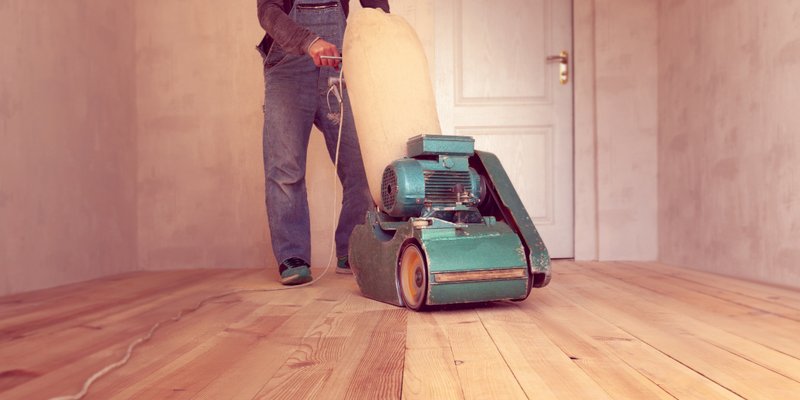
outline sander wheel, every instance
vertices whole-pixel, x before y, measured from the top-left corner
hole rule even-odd
[[[404,304],[409,308],[415,310],[420,310],[424,304],[427,291],[428,281],[427,266],[422,253],[417,244],[411,243],[405,246],[401,253],[398,272],[400,284],[401,294]]]

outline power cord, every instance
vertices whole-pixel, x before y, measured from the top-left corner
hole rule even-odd
[[[338,194],[336,185],[338,166],[340,145],[344,119],[343,84],[343,69],[339,68],[338,91],[336,86],[331,85],[326,96],[330,110],[329,96],[332,91],[339,102],[339,126],[333,170],[333,187],[334,192],[332,209],[333,213],[331,250],[328,262],[322,273],[311,281],[300,285],[263,289],[236,289],[204,298],[191,308],[182,310],[173,317],[159,321],[151,327],[147,334],[130,343],[124,356],[119,360],[104,367],[96,372],[85,381],[81,391],[73,395],[54,397],[49,400],[80,400],[84,398],[93,384],[98,380],[112,371],[127,364],[131,358],[136,347],[149,341],[162,326],[170,322],[175,323],[179,321],[185,316],[197,311],[210,301],[219,299],[236,294],[263,292],[269,292],[298,289],[309,286],[317,282],[325,276],[329,270],[334,258],[336,249],[335,238],[336,223],[338,217],[336,203]]]

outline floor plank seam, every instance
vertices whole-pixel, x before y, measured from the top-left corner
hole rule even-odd
[[[260,394],[261,394],[272,379],[280,370],[280,368],[276,368],[273,372],[268,378],[264,379],[263,384],[259,386],[258,390],[253,392],[254,393],[250,400],[257,400]],[[290,317],[286,319],[278,326],[274,328],[271,332],[276,332],[282,326],[288,323],[293,318],[297,316],[302,310],[304,308],[308,306],[308,304],[304,306],[299,308],[292,313]],[[295,351],[287,351],[286,353],[287,355],[285,359],[281,361],[281,365],[285,364]]]
[[[795,359],[800,361],[800,357],[794,354],[788,353],[787,352],[769,345],[768,343],[763,343],[754,341],[748,338],[745,338],[736,334],[735,332],[731,332],[727,330],[723,330],[726,332],[743,340],[752,342],[759,345],[776,352]],[[719,347],[716,344],[715,347]],[[708,342],[712,345],[713,343]]]
[[[718,382],[710,377],[687,364],[665,352],[638,336],[629,331],[598,315],[593,313],[593,314],[619,329],[632,337],[636,338],[638,341],[680,364],[711,382],[723,388],[738,397],[743,399],[747,399],[730,388]],[[638,370],[634,368],[637,372],[641,374]],[[588,313],[592,311],[587,309]]]
[[[495,339],[489,330],[486,326],[481,315],[480,311],[476,310],[476,314],[481,324],[481,326],[487,334],[498,353],[501,357],[514,378],[520,389],[527,399],[530,400],[530,397],[519,380],[517,374],[509,363],[505,355],[498,345]]]
[[[702,293],[698,292],[700,295],[708,297],[724,303],[731,304],[749,309],[760,313],[763,315],[771,315],[775,317],[782,318],[794,322],[800,322],[800,319],[793,318],[757,307],[751,304],[742,303],[721,297],[715,295],[711,293]],[[663,296],[669,296],[667,295],[656,291],[647,287],[626,279],[611,275],[607,275],[610,279],[615,279],[623,283]],[[683,303],[693,306],[696,305],[692,303],[688,303],[684,301]],[[691,282],[685,279],[675,278],[687,282]]]
[[[767,370],[784,377],[790,380],[795,382],[800,383],[800,380],[794,378],[761,363],[738,353],[732,351],[715,343],[709,341],[703,338],[698,338],[706,343],[730,354]],[[797,358],[787,354],[781,353],[791,357],[797,359]]]
[[[668,389],[663,386],[656,381],[652,379],[641,371],[640,369],[628,362],[622,357],[618,357],[620,361],[621,361],[630,368],[635,371],[641,376],[656,386],[660,389],[665,393],[674,399],[678,400],[679,398],[671,393]]]
[[[244,300],[240,297],[228,300],[224,300],[217,298],[208,301],[195,311],[187,312],[188,308],[181,309],[179,313],[186,312],[183,317],[176,319],[174,317],[163,320],[160,322],[167,329],[182,329],[191,326],[192,322],[188,316],[193,316],[196,318],[206,312],[212,312],[213,306],[217,305],[228,306],[222,309],[227,310],[237,307]],[[151,349],[158,344],[159,337],[163,339],[169,336],[169,333],[162,332],[160,336],[156,333],[161,329],[156,329],[152,334],[151,339],[142,341],[136,352],[131,352],[129,361],[133,361],[136,354],[140,357],[147,353],[148,349]],[[112,377],[119,374],[128,364],[127,362],[108,372],[107,376]],[[127,341],[122,342],[123,345],[131,340],[137,340],[144,337],[141,332],[134,335]],[[224,331],[226,325],[223,323],[218,325],[219,332]],[[201,390],[211,384],[211,381],[207,381],[201,386]],[[172,332],[173,337],[177,332]],[[99,383],[101,379],[99,377],[97,381]],[[87,395],[91,394],[91,389]]]
[[[657,295],[669,298],[673,298],[671,296],[657,291],[648,287],[611,275],[603,275],[603,278],[613,280],[624,283]],[[773,348],[768,342],[764,342],[756,341],[750,338],[741,336],[741,334],[737,332],[722,328],[717,328],[746,341],[750,341],[792,357],[796,358],[793,354],[788,354],[781,350]],[[754,311],[760,311],[770,315],[777,316],[776,314],[769,312],[747,305],[737,304],[737,306],[747,308]],[[698,305],[678,299],[673,299],[687,306],[695,307]],[[686,315],[687,318],[699,323],[704,323],[693,316]],[[719,299],[716,297],[702,292],[701,295],[724,301],[724,299]],[[783,318],[790,321],[795,322],[793,319],[787,318]],[[736,304],[736,303],[725,301],[729,304]]]
[[[464,386],[462,382],[461,372],[456,364],[456,375],[458,379],[458,385],[461,395],[461,399],[466,399],[464,391]],[[455,351],[453,350],[452,341],[448,334],[447,336],[447,340],[449,351],[450,349],[451,358],[456,362],[457,360],[455,356]]]
[[[598,378],[585,369],[576,359],[569,355],[570,353],[557,343],[551,339],[549,335],[545,334],[552,343],[554,343],[565,356],[565,357],[569,358],[572,363],[589,379],[596,384],[598,388],[606,394],[608,398],[613,399],[615,398],[614,394],[607,388],[603,385],[603,381],[598,380]]]
[[[303,354],[313,355],[313,348],[308,351],[300,351],[305,347],[312,347],[305,340],[319,335],[318,341],[323,340],[324,332],[317,333],[321,325],[327,326],[327,322],[336,318],[330,316],[353,295],[347,294],[333,304],[332,304],[329,310],[323,314],[318,315],[303,334],[303,336],[297,345],[291,350],[287,352],[287,356],[282,362],[280,367],[275,369],[272,375],[266,379],[264,384],[253,399],[264,399],[269,393],[264,392],[274,379],[279,379],[283,369],[289,365],[293,357],[299,352]],[[323,388],[330,378],[332,371],[328,371],[320,383],[313,389],[311,398],[316,398],[316,393]],[[319,296],[308,304],[304,307],[312,307],[315,301],[319,301]],[[299,369],[296,373],[300,373]]]
[[[403,399],[404,392],[405,376],[405,363],[406,359],[405,354],[408,350],[408,323],[407,317],[405,325],[406,331],[404,337],[403,350],[404,348],[401,366],[400,370],[403,372],[400,374],[399,393],[399,399]],[[408,310],[404,310],[405,313],[411,312]]]
[[[720,290],[738,296],[746,297],[752,299],[771,303],[783,307],[790,308],[797,311],[800,311],[800,307],[796,307],[792,305],[774,301],[774,299],[764,298],[753,296],[745,292],[736,291],[729,288],[714,286],[698,280],[686,278],[681,273],[670,273],[659,271],[649,268],[643,268],[635,263],[631,262],[617,262],[614,264],[619,264],[645,271],[651,271],[660,275],[695,284],[714,290]],[[791,288],[779,287],[784,290],[794,290]],[[704,272],[697,270],[687,270],[693,272]],[[746,281],[755,284],[760,284],[762,283]],[[738,279],[734,277],[727,277],[731,279]]]
[[[571,355],[572,353],[559,344],[559,341],[554,339],[535,319],[531,319],[531,322],[537,326],[543,333],[547,340],[555,346],[561,353],[565,357],[582,372],[585,377],[595,383],[600,390],[605,393],[607,397],[611,399],[615,398],[614,394],[607,389],[603,384],[603,382],[598,380],[597,377],[590,373],[578,362],[576,358]]]
[[[723,388],[741,399],[746,399],[746,398],[730,388],[718,382],[710,377],[678,359],[663,351],[652,344],[617,324],[585,307],[584,305],[575,303],[575,305],[594,315],[598,318],[619,329],[632,337],[637,339],[638,341],[678,363],[711,382]],[[638,373],[642,374],[637,369],[633,369]]]
[[[652,272],[662,276],[666,276],[672,279],[678,280],[710,289],[712,291],[720,291],[732,295],[744,297],[762,302],[769,303],[775,306],[788,308],[792,310],[800,312],[800,308],[793,307],[793,306],[781,303],[777,303],[774,301],[757,297],[720,287],[709,285],[703,282],[690,279],[684,277],[679,274],[670,274],[644,269],[628,263],[615,263],[643,271]],[[749,308],[755,310],[771,315],[790,320],[794,322],[800,322],[800,319],[790,317],[771,311],[762,309],[751,304],[739,302],[719,296],[709,292],[701,293],[706,296],[712,297],[727,303]]]
[[[715,295],[711,293],[702,293],[704,295],[732,304],[748,308],[781,318],[796,322],[800,322],[800,319],[787,316],[771,311],[760,308],[746,303],[742,303]],[[781,307],[785,307],[800,312],[800,309],[798,309],[788,305],[780,304],[764,300],[759,298],[747,296],[736,292],[727,292],[739,296],[747,297],[755,300],[764,301]],[[696,284],[712,289],[719,290],[719,288],[712,287],[707,285],[678,277],[675,277],[675,279]]]
[[[70,328],[74,327],[75,319],[87,320],[99,318],[106,318],[116,314],[121,310],[128,310],[136,308],[140,304],[144,304],[149,303],[145,299],[162,291],[179,288],[187,283],[176,283],[153,288],[138,294],[122,298],[113,299],[114,303],[110,304],[103,304],[102,306],[88,305],[77,309],[65,310],[68,314],[59,315],[58,319],[48,318],[43,318],[31,320],[17,327],[17,331],[11,331],[3,330],[0,334],[4,336],[17,334],[17,332],[24,332],[24,337],[33,337],[37,335],[43,326],[51,326],[55,324],[63,324],[66,328]],[[203,280],[202,277],[188,283],[195,283]],[[187,292],[192,291],[189,288]]]

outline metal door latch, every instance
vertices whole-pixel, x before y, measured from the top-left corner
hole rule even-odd
[[[546,60],[548,63],[555,62],[559,62],[559,80],[562,85],[568,84],[569,80],[569,55],[567,51],[563,51],[558,55],[548,56]]]

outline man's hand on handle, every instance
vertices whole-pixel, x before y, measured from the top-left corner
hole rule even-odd
[[[333,59],[324,59],[320,56],[326,56],[339,57],[340,55],[336,46],[320,38],[316,40],[309,46],[307,51],[309,55],[313,60],[316,66],[320,67],[327,66],[339,69],[338,68],[339,60]]]

